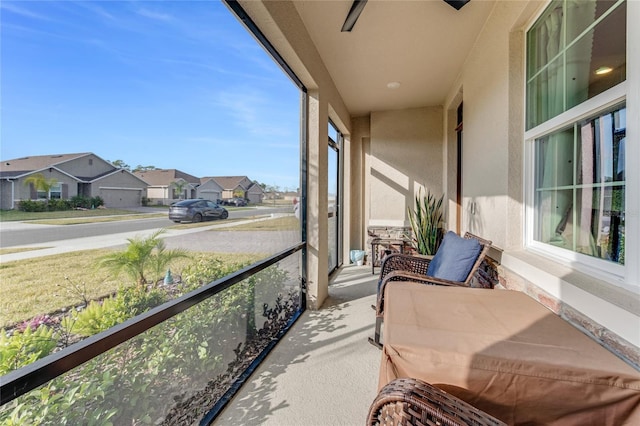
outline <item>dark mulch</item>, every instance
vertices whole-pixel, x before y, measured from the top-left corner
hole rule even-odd
[[[208,382],[205,388],[185,399],[186,394],[174,397],[176,404],[169,412],[163,421],[157,424],[164,426],[180,426],[200,424],[200,422],[218,402],[269,344],[276,341],[280,336],[287,324],[295,313],[299,306],[299,297],[295,295],[289,295],[286,301],[280,297],[276,302],[276,306],[272,309],[264,308],[267,319],[263,328],[257,332],[255,336],[244,345],[240,344],[235,350],[236,358],[229,366],[226,372]]]

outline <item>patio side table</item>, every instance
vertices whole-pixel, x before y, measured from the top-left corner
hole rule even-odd
[[[384,248],[385,256],[394,252],[404,253],[405,246],[409,245],[411,241],[409,239],[399,238],[386,238],[378,237],[371,240],[371,258],[372,274],[375,274],[375,267],[380,266],[384,256],[380,256],[380,247]]]

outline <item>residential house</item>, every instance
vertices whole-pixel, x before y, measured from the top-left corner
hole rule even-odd
[[[136,172],[133,173],[148,184],[147,195],[150,203],[161,205],[168,205],[180,199],[184,199],[197,198],[196,189],[200,184],[200,179],[194,176],[176,169],[158,169]]]
[[[92,153],[78,153],[74,154],[42,155],[3,160],[0,165],[0,209],[14,209],[20,200],[32,200],[50,198],[59,198],[66,199],[76,196],[94,197],[98,196],[102,198],[106,207],[117,208],[140,206],[142,197],[146,194],[147,184],[127,170],[115,167],[109,162]],[[29,177],[40,173],[47,179],[54,179],[56,184],[52,186],[48,194],[40,193],[33,185],[25,182]]]
[[[246,198],[250,201],[247,201],[251,204],[258,204],[263,202],[265,196],[265,192],[261,185],[254,182],[246,191]]]
[[[223,188],[216,182],[214,178],[210,177],[204,177],[200,179],[200,184],[196,190],[196,197],[201,198],[212,201],[216,201],[222,199]]]
[[[223,188],[222,199],[238,197],[247,199],[249,203],[261,203],[264,197],[264,192],[260,185],[252,181],[246,176],[216,176],[211,178]]]

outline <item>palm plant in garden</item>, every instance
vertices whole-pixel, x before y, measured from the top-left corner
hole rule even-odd
[[[180,200],[181,199],[182,199],[184,194],[184,190],[188,183],[188,182],[181,180],[179,181],[175,181],[170,184],[175,188],[175,193],[177,193]]]
[[[127,239],[128,243],[127,248],[123,251],[107,255],[100,259],[99,265],[108,269],[115,273],[119,273],[123,272],[127,274],[141,286],[147,283],[147,274],[150,273],[154,274],[154,284],[162,274],[165,268],[174,260],[181,257],[187,257],[187,251],[182,249],[167,249],[165,243],[159,236],[166,231],[162,229],[155,232],[147,238],[136,237]]]
[[[426,255],[434,255],[439,245],[442,235],[442,229],[443,215],[441,210],[444,194],[438,200],[428,189],[426,195],[422,196],[422,190],[421,188],[415,198],[415,209],[407,208],[410,222],[413,233],[412,239],[414,248],[419,254]]]
[[[47,179],[42,173],[37,173],[30,176],[25,179],[24,184],[28,186],[31,185],[38,191],[46,193],[46,198],[49,199],[49,190],[57,184],[57,180],[54,178]]]

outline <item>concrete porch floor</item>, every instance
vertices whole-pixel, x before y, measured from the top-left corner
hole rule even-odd
[[[328,298],[320,311],[306,311],[282,340],[249,379],[217,419],[214,425],[276,425],[280,426],[329,425],[361,425],[365,423],[369,407],[377,393],[378,373],[381,351],[368,343],[367,338],[373,334],[375,318],[371,305],[375,303],[377,274],[372,275],[370,266],[347,265],[335,274],[330,283]]]

